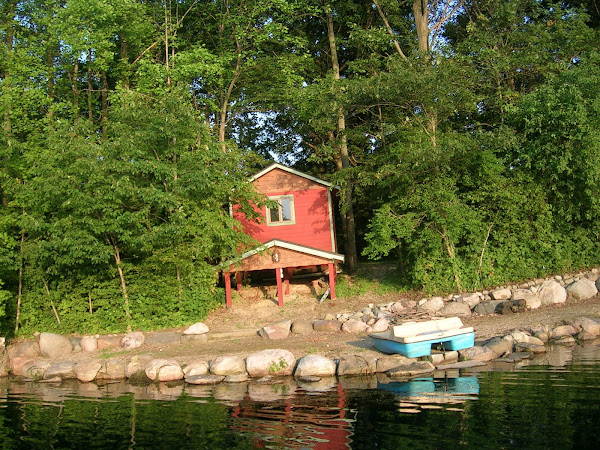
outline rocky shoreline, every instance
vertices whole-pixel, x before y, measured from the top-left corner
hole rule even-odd
[[[491,362],[516,363],[546,351],[548,345],[571,345],[600,338],[600,317],[578,317],[557,326],[543,325],[519,329],[479,342],[474,347],[456,352],[441,352],[417,359],[359,351],[355,354],[332,358],[317,354],[305,354],[297,359],[291,351],[280,348],[270,348],[240,356],[220,356],[210,359],[193,359],[183,364],[172,358],[160,358],[147,354],[133,354],[131,350],[159,344],[163,346],[175,345],[186,341],[192,345],[213,345],[208,327],[201,323],[194,324],[182,333],[168,332],[149,334],[135,332],[122,336],[97,336],[71,337],[50,333],[40,333],[34,339],[11,344],[4,350],[0,374],[18,379],[52,383],[75,380],[85,383],[112,380],[128,380],[139,383],[170,382],[184,382],[190,385],[206,385],[240,383],[251,380],[262,383],[280,383],[282,377],[292,377],[301,383],[319,383],[326,379],[337,377],[372,376],[393,380],[422,376],[438,370],[455,370],[485,365]],[[266,341],[285,339],[291,334],[328,333],[348,333],[362,335],[371,332],[384,331],[395,324],[417,319],[439,316],[465,316],[487,314],[510,314],[566,302],[570,298],[579,299],[592,297],[598,294],[599,275],[597,269],[574,276],[538,280],[515,286],[501,286],[494,290],[466,294],[427,298],[416,301],[402,301],[367,307],[360,311],[332,314],[315,321],[281,321],[262,327],[258,332]],[[105,355],[106,350],[117,354]]]

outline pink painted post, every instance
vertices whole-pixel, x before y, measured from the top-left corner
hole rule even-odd
[[[238,292],[241,292],[242,290],[242,272],[236,272],[236,288]]]
[[[276,267],[275,272],[276,279],[277,285],[278,304],[279,308],[283,306],[283,289],[281,275],[281,269]]]
[[[232,306],[231,287],[231,277],[229,272],[224,272],[225,285],[226,297],[226,304],[227,308]]]
[[[336,273],[334,264],[332,263],[328,263],[329,278],[330,296],[331,300],[335,300],[336,296],[335,291],[335,277]]]

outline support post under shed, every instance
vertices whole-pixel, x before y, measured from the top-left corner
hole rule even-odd
[[[280,268],[276,268],[275,271],[275,275],[277,284],[277,288],[278,306],[281,307],[283,306],[283,286],[281,274],[282,270]]]
[[[335,300],[336,296],[335,291],[335,285],[336,271],[335,266],[333,263],[329,263],[328,266],[329,278],[330,296],[331,300]]]

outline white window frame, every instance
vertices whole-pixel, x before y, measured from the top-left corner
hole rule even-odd
[[[281,195],[279,196],[269,196],[268,199],[275,201],[279,204],[278,211],[280,220],[276,221],[271,221],[271,208],[266,207],[266,214],[267,226],[276,226],[295,225],[295,214],[294,195]],[[289,199],[290,204],[291,220],[281,220],[282,216],[282,212],[281,199]]]

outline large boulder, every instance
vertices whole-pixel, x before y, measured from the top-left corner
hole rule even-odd
[[[296,359],[292,353],[286,350],[276,349],[268,349],[249,355],[246,359],[246,370],[250,377],[279,376],[286,376],[292,374],[296,363]]]
[[[313,327],[314,331],[319,332],[339,332],[341,329],[342,323],[337,320],[318,320],[313,323]]]
[[[246,373],[246,365],[244,361],[241,357],[233,356],[219,356],[212,360],[210,366],[210,372],[215,375],[221,375],[225,376],[233,374],[239,374]]]
[[[113,380],[122,379],[126,378],[127,369],[129,362],[123,358],[116,357],[106,360],[99,371],[96,378],[99,379]]]
[[[542,304],[540,298],[537,293],[535,293],[528,289],[515,289],[512,294],[512,301],[519,300],[525,300],[527,309],[535,309],[539,308]]]
[[[72,361],[64,361],[51,364],[46,370],[44,374],[44,379],[52,379],[56,378],[65,379],[72,379],[76,378],[75,369],[76,362]]]
[[[198,335],[208,333],[209,329],[208,326],[201,322],[197,322],[186,329],[183,333],[185,335]]]
[[[444,300],[440,297],[434,297],[421,304],[418,308],[419,311],[431,314],[433,314],[439,311],[443,308],[445,304]]]
[[[308,320],[294,320],[291,327],[291,332],[295,334],[305,335],[310,334],[314,332],[313,325],[312,321]]]
[[[51,363],[48,361],[37,359],[26,361],[23,365],[21,371],[23,376],[34,379],[43,379],[45,372],[50,367]]]
[[[290,332],[292,322],[289,320],[285,320],[270,324],[265,326],[259,330],[259,335],[265,339],[276,340],[283,339],[287,338]]]
[[[376,358],[372,357],[356,355],[350,355],[341,357],[338,364],[337,371],[337,376],[352,376],[372,374],[376,372]]]
[[[383,318],[381,318],[374,323],[372,327],[372,332],[374,333],[386,331],[389,329],[390,325],[387,319]]]
[[[194,361],[189,364],[185,366],[183,370],[185,378],[200,375],[205,375],[209,373],[209,365],[206,361],[202,360],[197,360],[199,361]]]
[[[571,325],[563,325],[555,327],[551,330],[550,335],[551,338],[556,338],[564,336],[573,336],[577,334],[577,329]]]
[[[416,359],[407,357],[400,355],[385,355],[377,359],[376,366],[376,373],[382,373],[400,366],[407,365],[411,363],[416,361]]]
[[[342,331],[349,333],[357,334],[365,331],[366,330],[368,325],[364,322],[360,320],[350,319],[347,322],[343,323],[342,328],[341,326]]]
[[[409,378],[430,373],[434,371],[435,369],[434,365],[428,361],[416,361],[406,365],[402,365],[389,370],[385,373],[390,377],[395,378]]]
[[[23,357],[29,359],[33,359],[41,356],[40,347],[38,342],[32,340],[28,340],[11,345],[7,348],[7,352],[10,359],[17,357]]]
[[[76,364],[74,368],[75,377],[81,382],[88,382],[93,381],[96,377],[99,371],[102,366],[102,363],[98,361],[84,361]]]
[[[184,376],[182,369],[176,361],[164,359],[157,359],[150,361],[145,368],[146,375],[150,380],[163,382],[181,380]]]
[[[554,280],[546,280],[541,286],[538,292],[539,297],[543,306],[546,306],[565,302],[567,297],[567,291],[561,284]]]
[[[81,338],[80,342],[80,346],[82,351],[89,352],[94,351],[98,349],[98,339],[94,337],[90,336],[85,336]]]
[[[596,285],[593,281],[583,278],[569,285],[566,290],[569,296],[578,299],[587,299],[595,296],[598,292]]]
[[[464,294],[456,299],[457,302],[464,303],[468,305],[471,310],[478,304],[481,302],[481,295],[478,293],[470,293],[468,294]]]
[[[511,299],[512,295],[512,291],[509,289],[499,289],[494,291],[490,292],[490,297],[494,300],[507,300]]]
[[[493,351],[496,357],[506,356],[512,353],[514,340],[510,337],[493,337],[483,345]]]
[[[494,314],[499,306],[503,304],[507,300],[489,300],[478,303],[473,310],[474,313],[485,315],[490,314]]]
[[[442,309],[438,311],[438,315],[447,317],[462,316],[471,316],[471,309],[468,304],[463,302],[454,301],[446,303]]]
[[[323,377],[334,376],[336,372],[336,366],[335,362],[321,355],[312,354],[303,357],[298,362],[294,375],[296,377],[314,376],[319,377]]]
[[[126,349],[132,349],[137,348],[144,344],[145,340],[145,336],[142,332],[136,331],[137,332],[132,332],[125,335],[122,339],[120,343],[121,348]]]
[[[498,357],[494,351],[491,348],[483,346],[474,346],[469,348],[465,349],[459,351],[460,356],[465,360],[472,361],[476,361],[485,362],[490,361]]]
[[[47,333],[45,332],[40,334],[39,341],[39,345],[42,356],[50,358],[55,358],[67,355],[71,353],[73,349],[71,341],[68,337],[53,333]]]
[[[584,332],[591,336],[592,335],[600,336],[600,321],[584,317],[580,317],[570,321],[569,324],[573,326],[578,332]]]

